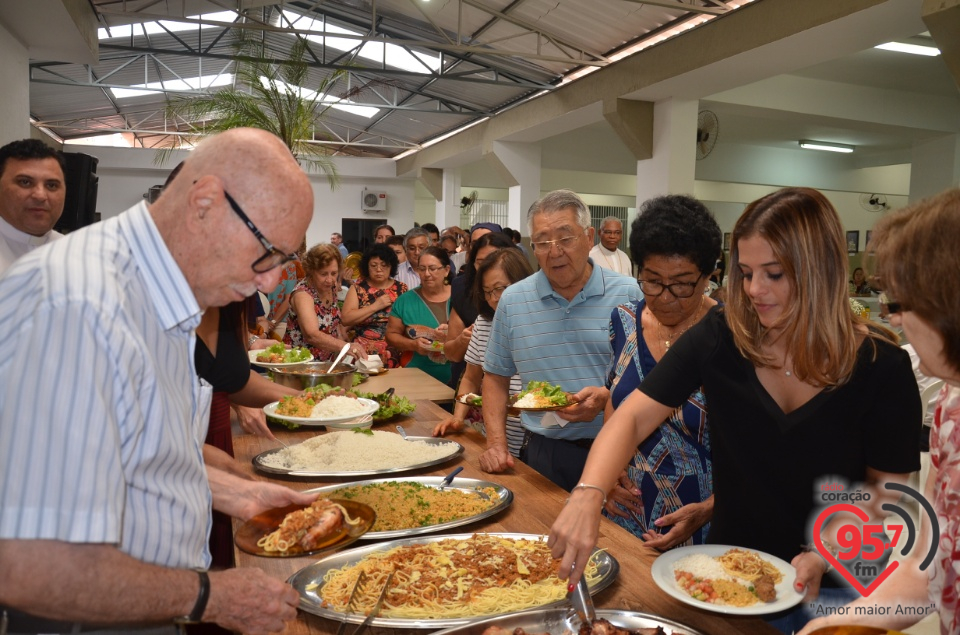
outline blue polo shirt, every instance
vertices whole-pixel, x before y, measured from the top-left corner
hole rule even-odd
[[[484,359],[483,371],[507,377],[519,374],[524,385],[533,380],[548,381],[574,394],[586,386],[604,386],[612,351],[609,338],[609,323],[612,310],[624,302],[636,302],[643,296],[635,279],[594,265],[591,275],[583,289],[569,302],[553,290],[545,274],[541,271],[508,287],[503,293],[494,317],[491,335]],[[602,411],[592,422],[569,423],[563,427],[541,427],[540,422],[543,415],[523,412],[521,418],[522,425],[532,432],[549,437],[571,439],[596,438],[603,421]]]

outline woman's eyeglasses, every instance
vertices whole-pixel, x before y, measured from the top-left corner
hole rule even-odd
[[[418,273],[422,275],[429,272],[432,275],[445,268],[444,266],[418,266],[416,269]]]
[[[484,297],[489,301],[499,299],[502,295],[503,291],[508,287],[505,286],[500,286],[494,288],[490,290],[483,290]]]
[[[703,276],[703,273],[693,282],[681,282],[666,284],[659,282],[643,280],[638,280],[641,289],[643,293],[649,296],[654,297],[661,295],[665,290],[669,290],[674,297],[679,299],[688,298],[694,295],[698,283]]]

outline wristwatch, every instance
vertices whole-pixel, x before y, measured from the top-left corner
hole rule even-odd
[[[173,623],[180,624],[195,624],[200,623],[206,608],[210,593],[210,582],[208,573],[203,570],[195,570],[199,578],[199,589],[196,602],[190,614],[175,618]]]

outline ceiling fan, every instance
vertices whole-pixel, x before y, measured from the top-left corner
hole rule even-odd
[[[703,110],[698,113],[696,148],[696,158],[699,160],[706,158],[712,151],[716,143],[719,131],[719,123],[717,115],[713,112],[708,110]]]
[[[859,202],[863,209],[870,212],[879,212],[888,209],[889,207],[885,196],[880,194],[871,194],[865,193],[860,195]]]

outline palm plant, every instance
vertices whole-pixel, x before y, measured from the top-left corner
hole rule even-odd
[[[315,127],[335,101],[325,101],[329,91],[346,72],[338,70],[321,81],[315,90],[305,88],[310,68],[307,59],[310,52],[305,39],[298,37],[283,62],[270,59],[263,41],[241,39],[237,46],[237,67],[234,85],[200,96],[179,97],[168,101],[167,113],[172,119],[189,122],[190,134],[175,137],[173,148],[159,151],[158,161],[162,162],[172,149],[196,140],[201,136],[239,127],[251,127],[266,130],[278,136],[301,163],[314,168],[325,174],[332,190],[340,183],[336,165],[325,146],[307,141],[314,137]]]

